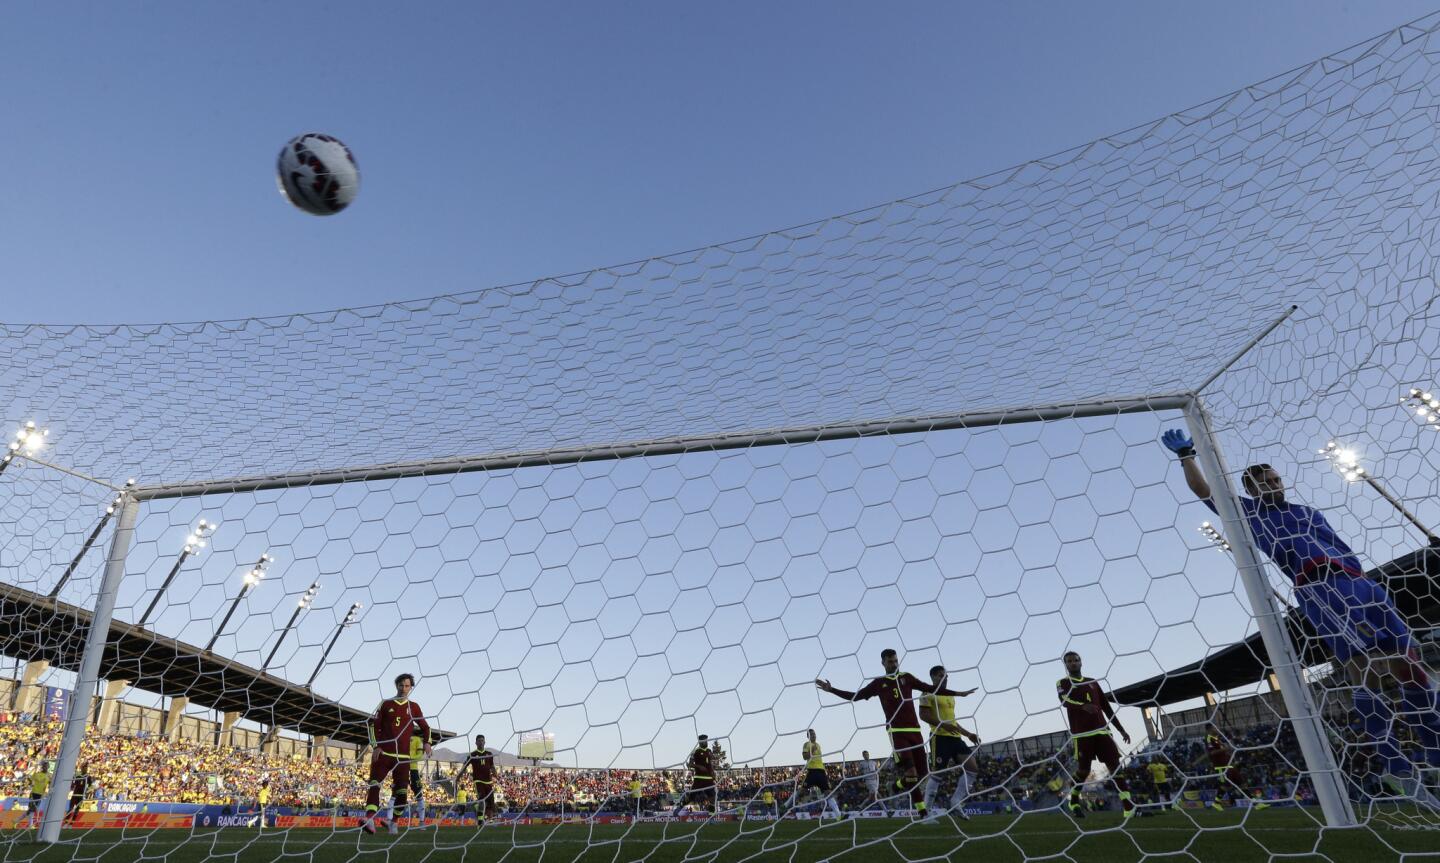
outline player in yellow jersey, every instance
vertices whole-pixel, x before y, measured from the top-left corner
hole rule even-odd
[[[956,720],[955,698],[967,696],[975,690],[960,691],[956,694],[940,694],[947,692],[948,677],[944,666],[937,665],[930,669],[929,675],[936,692],[921,694],[918,706],[920,719],[930,726],[930,771],[925,792],[927,807],[931,812],[930,818],[938,818],[940,814],[934,805],[941,786],[941,776],[946,773],[955,773],[956,786],[950,800],[949,810],[952,815],[963,820],[968,820],[962,804],[973,788],[975,768],[970,745],[966,743],[967,737],[972,743],[979,744],[979,735],[960,726]]]
[[[1178,795],[1174,795],[1169,776],[1169,765],[1162,760],[1158,758],[1149,763],[1146,767],[1155,789],[1156,803],[1162,806],[1168,803],[1170,808],[1178,810],[1180,806]]]
[[[28,826],[39,829],[41,822],[44,799],[50,788],[50,776],[48,770],[49,762],[42,762],[38,769],[29,776],[28,782],[30,789],[29,805],[26,822]]]
[[[410,737],[409,752],[409,786],[411,793],[411,801],[408,807],[409,826],[426,826],[426,810],[423,777],[425,762],[427,735],[415,734]]]
[[[630,795],[633,801],[635,816],[638,820],[641,814],[641,810],[643,795],[643,786],[641,781],[637,776],[629,782],[629,789]]]
[[[468,814],[469,802],[469,794],[466,788],[457,780],[455,784],[454,804],[451,810],[451,816],[463,824],[464,818]]]
[[[837,818],[842,817],[838,805],[831,793],[830,781],[824,764],[822,748],[818,743],[815,729],[807,729],[807,740],[802,746],[802,759],[804,760],[805,770],[800,802],[805,803],[824,798],[824,811],[821,815],[830,814]]]
[[[262,777],[260,787],[257,793],[257,813],[256,824],[258,829],[263,831],[266,819],[266,812],[270,799],[270,780],[267,774]]]

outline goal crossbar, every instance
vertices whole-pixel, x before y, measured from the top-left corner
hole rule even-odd
[[[1189,392],[1062,403],[997,410],[932,415],[664,439],[437,460],[427,460],[328,470],[253,476],[175,484],[140,485],[131,492],[136,501],[182,498],[211,494],[229,494],[355,482],[375,481],[545,466],[769,446],[790,445],[877,436],[987,427],[1061,419],[1071,419],[1184,409],[1194,396]]]

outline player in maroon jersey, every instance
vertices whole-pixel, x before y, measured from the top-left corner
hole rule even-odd
[[[1067,675],[1057,682],[1057,694],[1066,714],[1071,735],[1076,765],[1069,806],[1072,816],[1083,817],[1080,801],[1080,789],[1089,776],[1095,759],[1101,761],[1109,770],[1111,782],[1119,793],[1124,818],[1130,818],[1134,811],[1128,784],[1119,774],[1121,755],[1109,732],[1108,725],[1113,724],[1126,744],[1130,743],[1130,737],[1121,724],[1098,681],[1083,675],[1081,656],[1070,650],[1063,657]]]
[[[81,812],[81,806],[88,790],[91,779],[89,772],[89,763],[82,765],[79,771],[72,780],[66,814],[62,820],[62,824],[75,824]]]
[[[827,680],[815,680],[816,687],[847,701],[863,700],[879,696],[886,718],[887,730],[890,736],[900,774],[896,784],[897,790],[909,789],[910,797],[918,815],[923,818],[927,814],[922,785],[928,774],[925,740],[912,696],[916,692],[955,695],[960,694],[928,684],[908,673],[899,670],[898,654],[892,649],[885,649],[881,654],[885,675],[873,679],[856,693],[834,688]]]
[[[1234,763],[1234,752],[1226,738],[1214,723],[1207,724],[1204,742],[1207,755],[1217,781],[1216,798],[1211,805],[1218,809],[1223,807],[1220,801],[1222,796],[1232,796],[1235,790],[1244,790],[1240,784],[1241,779],[1238,768]]]
[[[713,814],[716,803],[716,783],[712,752],[710,748],[707,735],[701,734],[687,761],[687,766],[693,771],[690,789],[681,797],[674,810],[673,814],[678,816],[681,808],[692,800],[698,800],[701,807]]]
[[[468,766],[471,770],[475,790],[476,822],[477,829],[483,826],[489,810],[493,806],[495,798],[495,779],[494,756],[485,745],[486,737],[482,734],[475,737],[475,747],[461,765],[457,774],[457,786],[460,776]]]
[[[403,810],[408,801],[411,737],[416,734],[422,735],[425,756],[431,755],[431,730],[418,704],[408,699],[415,682],[413,675],[406,673],[395,678],[396,696],[381,702],[368,722],[369,740],[373,749],[367,795],[366,815],[361,824],[363,831],[374,834],[378,822],[386,822],[378,814],[381,788],[386,777],[391,777],[393,798],[392,816],[388,821],[389,833],[398,833],[393,817],[393,810]]]

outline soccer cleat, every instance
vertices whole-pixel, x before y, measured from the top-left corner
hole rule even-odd
[[[397,823],[393,820],[387,821],[387,832],[391,835],[399,835],[399,829]]]
[[[1411,796],[1412,790],[1417,784],[1410,776],[1400,776],[1390,773],[1384,773],[1381,777],[1381,786],[1387,794],[1393,797],[1407,798]]]
[[[362,831],[373,836],[376,832],[375,818],[372,816],[368,816],[363,818],[360,825]]]
[[[1067,811],[1070,816],[1078,820],[1086,817],[1082,807],[1072,804],[1067,807]]]
[[[1386,789],[1397,797],[1402,797],[1411,801],[1418,805],[1436,811],[1440,811],[1440,800],[1417,778],[1410,776],[1398,776],[1391,774],[1385,774],[1382,778],[1382,783]]]

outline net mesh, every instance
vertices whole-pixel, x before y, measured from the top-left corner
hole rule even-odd
[[[14,416],[49,416],[75,467],[101,477],[143,476],[151,483],[297,471],[980,410],[1179,391],[1218,365],[1289,304],[1326,291],[1360,288],[1382,259],[1430,240],[1427,213],[1436,190],[1430,23],[1421,21],[1314,64],[1145,126],[984,178],[821,222],[685,253],[521,285],[365,309],[226,323],[103,327],[6,327],[0,351]]]
[[[47,447],[0,473],[0,562],[6,594],[0,653],[14,661],[0,735],[5,826],[24,823],[31,780],[57,753],[60,715],[88,703],[80,841],[103,842],[107,827],[150,857],[274,851],[280,841],[329,858],[353,860],[372,766],[366,722],[399,673],[412,673],[439,752],[414,765],[427,817],[480,833],[411,833],[401,844],[506,850],[540,842],[568,857],[614,841],[741,859],[769,845],[800,856],[950,854],[960,841],[1000,858],[1112,854],[1114,833],[1149,829],[1121,815],[1122,795],[1148,813],[1181,807],[1142,841],[1148,851],[1316,850],[1336,857],[1424,849],[1403,827],[1433,827],[1420,711],[1400,709],[1398,744],[1417,766],[1403,796],[1386,787],[1375,741],[1354,724],[1353,682],[1316,633],[1296,630],[1312,697],[1364,831],[1325,835],[1287,704],[1267,688],[1255,620],[1233,560],[1195,529],[1207,518],[1158,438],[1183,422],[1173,395],[1197,389],[1294,302],[1300,310],[1203,391],[1231,466],[1267,462],[1375,568],[1424,547],[1437,493],[1433,422],[1403,402],[1436,382],[1434,259],[1438,18],[1430,18],[1202,106],[1011,171],[823,222],[663,258],[471,294],[281,319],[110,327],[0,326],[4,416],[49,427]],[[972,824],[910,824],[916,802],[875,701],[848,705],[814,689],[817,676],[854,690],[880,673],[880,649],[893,647],[920,680],[936,664],[964,691],[954,720],[984,741],[967,765],[940,768],[930,804],[971,813]],[[1069,650],[1118,698],[1129,742],[1118,765],[1081,775],[1056,689]],[[75,690],[80,649],[115,532],[112,501],[131,475],[142,483],[95,692]],[[937,417],[894,433],[576,462],[573,451],[672,438],[703,440],[780,429],[863,427],[902,417]],[[1428,557],[1383,575],[1422,647],[1435,618]],[[497,755],[496,798],[479,810],[462,761],[480,732]],[[1084,402],[1039,421],[965,428],[943,419]],[[687,796],[699,733],[715,740],[716,793]],[[539,452],[526,466],[463,473],[424,462]],[[802,743],[815,730],[833,792],[807,791]],[[1195,675],[1176,670],[1229,648],[1260,671],[1218,663]],[[1300,600],[1287,574],[1270,563],[1265,576],[1286,609]],[[1083,824],[1064,812],[1075,788],[1103,809]],[[1347,480],[1320,451],[1331,440],[1356,452]],[[259,490],[218,490],[244,475],[273,478]],[[675,817],[712,804],[721,814],[687,825]],[[1375,685],[1383,699],[1402,708],[1400,687]],[[421,465],[381,479],[371,465]],[[1217,777],[1217,748],[1237,772]]]

